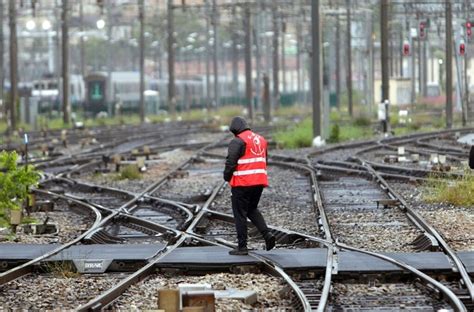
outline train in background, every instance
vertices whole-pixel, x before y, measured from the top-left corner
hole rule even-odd
[[[104,111],[110,115],[121,113],[135,113],[139,112],[140,90],[139,72],[111,72],[109,80],[107,72],[95,72],[83,77],[79,75],[71,75],[70,82],[70,100],[73,110],[82,110],[86,115],[93,116]],[[181,111],[191,108],[202,108],[208,105],[206,80],[204,76],[196,76],[189,79],[179,79],[175,80],[177,110]],[[54,77],[46,77],[32,83],[32,96],[39,100],[39,113],[51,112],[55,110],[59,112],[62,93],[62,82]],[[156,79],[145,75],[145,114],[158,114],[168,109],[168,79]],[[235,98],[233,83],[229,77],[220,77],[219,82],[220,94],[221,98]],[[244,96],[243,84],[240,84],[239,96]],[[212,82],[209,90],[213,90]]]
[[[38,112],[43,113],[60,110],[60,101],[62,90],[62,80],[52,76],[47,76],[41,79],[33,81],[29,86],[31,89],[31,97],[38,99]],[[86,93],[84,81],[82,75],[71,75],[69,81],[70,91],[69,89],[70,101],[73,108],[81,107],[83,105]]]
[[[117,109],[122,113],[133,113],[138,111],[140,97],[139,88],[139,81],[140,77],[138,72],[112,72],[109,80],[108,74],[103,72],[98,72],[86,76],[84,80],[86,85],[87,94],[84,103],[85,111],[92,112],[106,111],[113,114],[117,113]],[[175,79],[176,107],[178,111],[183,111],[192,108],[203,108],[208,106],[207,89],[205,76],[195,76],[188,79]],[[156,79],[145,75],[145,114],[157,114],[168,110],[168,91],[169,83],[168,79]],[[230,98],[234,96],[233,91],[233,82],[227,77],[219,77],[220,96],[223,98]],[[213,90],[212,82],[209,90]],[[240,90],[243,96],[245,90]]]

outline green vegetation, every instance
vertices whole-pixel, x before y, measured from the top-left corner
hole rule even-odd
[[[312,122],[310,119],[306,119],[291,129],[277,132],[274,137],[278,145],[279,146],[285,148],[298,148],[311,146],[312,138]]]
[[[366,139],[372,137],[376,126],[380,131],[380,125],[376,120],[376,111],[374,106],[361,105],[363,96],[356,92],[354,96],[354,117],[349,116],[347,108],[347,95],[343,94],[341,98],[341,105],[339,110],[332,108],[330,112],[330,132],[327,140],[330,144],[350,140]],[[293,117],[303,118],[311,115],[311,105],[296,104],[289,106],[282,106],[272,113],[275,118],[275,125],[284,128],[291,126],[290,130],[276,135],[277,140],[281,147],[287,147],[292,148],[310,146],[311,142],[311,121],[306,121],[299,125],[294,125]],[[442,109],[425,104],[419,103],[413,107],[408,107],[409,113],[406,124],[400,123],[399,111],[407,107],[391,106],[390,113],[392,131],[397,135],[402,135],[417,132],[425,132],[445,128],[445,120]],[[210,128],[217,128],[222,125],[228,125],[231,118],[238,115],[245,116],[246,107],[241,105],[226,105],[210,111],[206,109],[195,109],[179,112],[174,116],[166,114],[147,115],[147,122],[159,123],[171,120],[200,121],[206,122]],[[75,112],[80,116],[76,119],[83,122],[86,127],[112,126],[121,125],[136,125],[140,124],[139,114],[124,114],[112,117],[84,119],[82,112]],[[59,115],[55,114],[53,118],[48,118],[44,115],[38,116],[38,128],[55,129],[71,128],[73,124],[65,125]],[[21,143],[23,139],[17,136],[11,136],[9,142]],[[456,127],[461,125],[460,116],[456,113],[454,122]],[[0,121],[0,132],[5,131],[7,126],[4,121]],[[6,144],[7,136],[0,136],[0,144]],[[19,127],[29,131],[31,127],[20,123]],[[262,124],[257,117],[255,124]]]
[[[425,186],[426,193],[425,200],[429,202],[441,202],[451,204],[457,206],[470,207],[474,207],[474,175],[471,170],[466,170],[463,177],[451,180],[441,179],[437,177],[431,177]]]
[[[142,178],[142,177],[137,167],[138,166],[132,165],[126,165],[117,176],[117,179],[120,180],[126,180],[124,179],[133,180],[137,180]]]
[[[298,148],[311,146],[312,140],[312,120],[308,118],[302,122],[290,129],[279,131],[274,137],[278,145],[283,148]],[[334,123],[331,129],[331,132],[329,136],[328,143],[335,143],[353,140],[358,140],[367,139],[373,136],[373,130],[370,126],[370,121],[368,126],[365,125],[367,121],[362,118],[356,120],[352,123],[347,124],[339,123]]]
[[[25,216],[24,218],[23,216],[21,223],[24,224],[34,224],[38,223],[38,220],[35,218],[29,216]]]
[[[371,127],[359,126],[351,124],[347,125],[342,125],[341,127],[340,142],[355,140],[360,140],[369,139],[374,136],[374,131]]]
[[[230,121],[232,117],[237,116],[242,116],[244,107],[240,106],[234,105],[230,105],[228,106],[224,106],[216,110],[211,110],[210,112],[206,109],[195,109],[188,112],[182,112],[176,116],[180,117],[183,120],[190,120],[188,121],[197,120],[206,120],[210,118],[214,120],[226,123]]]
[[[328,143],[336,143],[340,141],[340,128],[338,124],[334,124],[331,128],[331,131],[328,139]]]
[[[404,135],[416,132],[426,132],[438,130],[440,129],[432,126],[422,126],[421,124],[415,123],[417,124],[411,124],[405,127],[398,127],[393,129],[395,135]]]
[[[76,278],[80,276],[80,275],[77,271],[75,266],[72,261],[52,261],[50,262],[44,262],[43,265],[45,271],[51,273],[51,274],[60,278]]]
[[[296,105],[289,106],[285,106],[281,107],[276,111],[273,114],[278,117],[282,117],[301,116],[308,116],[312,113],[311,108],[311,107],[307,105],[303,105],[295,104]]]
[[[358,116],[360,117],[356,117],[353,123],[354,126],[357,127],[370,127],[371,125],[371,121],[368,117],[362,116]]]
[[[37,123],[39,127],[39,128],[52,129],[50,130],[59,129],[70,128],[70,126],[64,124],[62,118],[58,117],[54,118],[47,118],[44,116],[38,116],[37,119]]]
[[[4,216],[3,212],[0,212],[0,228],[8,228],[9,226],[9,222],[5,220],[5,216]]]
[[[28,189],[33,186],[36,186],[40,178],[38,172],[33,166],[28,166],[26,171],[24,167],[20,168],[17,165],[18,155],[14,152],[8,152],[4,151],[0,152],[0,222],[4,225],[5,220],[2,222],[1,219],[5,218],[7,210],[19,210],[28,195]]]

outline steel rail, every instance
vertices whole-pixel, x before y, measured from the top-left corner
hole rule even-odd
[[[443,293],[447,294],[447,295],[456,307],[461,311],[462,311],[466,310],[464,306],[457,296],[444,286],[429,277],[425,275],[421,276],[426,280],[432,280],[438,284],[434,284],[434,285],[442,287],[441,290],[442,288]],[[342,164],[345,166],[339,171],[346,172],[347,174],[348,168],[349,167],[356,167],[356,169],[348,169],[353,173],[364,174],[364,170],[360,170],[355,166],[351,166],[346,164]],[[323,165],[325,169],[330,169],[335,170],[334,166],[329,167]],[[421,225],[417,222],[413,222],[414,220],[410,220],[418,227],[421,228]],[[311,163],[311,162],[308,155],[307,154],[308,164],[310,167]],[[320,165],[318,163],[319,169],[322,169]],[[319,198],[322,207],[322,202],[320,197]],[[336,245],[341,246],[341,244],[336,243]],[[339,162],[337,165],[341,165]],[[373,148],[375,147],[370,147]]]
[[[109,215],[96,221],[90,228],[81,235],[72,241],[57,248],[48,253],[34,259],[18,267],[12,269],[6,272],[0,273],[0,286],[14,279],[27,273],[31,270],[32,265],[50,257],[69,247],[78,243],[84,238],[95,231],[99,228],[107,224],[112,220],[125,209],[125,210],[135,204],[139,199],[148,194],[149,190],[153,190],[159,181],[157,182],[152,184],[146,188],[143,192],[136,195]],[[61,196],[54,193],[50,193],[55,196]]]
[[[258,255],[252,254],[252,256],[260,260],[268,266],[273,267],[285,280],[295,292],[300,300],[303,306],[305,311],[311,311],[311,307],[306,297],[299,287],[294,282],[281,268],[267,259],[262,258]],[[201,237],[195,234],[193,230],[196,226],[207,213],[213,212],[207,209],[215,199],[219,192],[226,183],[224,180],[222,183],[215,187],[211,195],[201,211],[197,214],[193,222],[189,226],[186,230],[186,234],[196,237],[196,236]],[[221,243],[205,240],[201,238],[203,240],[214,245],[224,246],[229,247]]]
[[[332,241],[332,236],[326,214],[324,208],[321,204],[321,196],[317,182],[316,176],[314,170],[310,166],[310,165],[286,163],[278,161],[271,160],[269,163],[270,165],[274,164],[275,165],[292,168],[294,169],[303,170],[309,173],[310,177],[311,188],[313,193],[312,199],[313,207],[319,214],[320,221],[322,222],[324,234],[324,238],[328,241]]]
[[[415,139],[431,138],[442,135],[447,134],[458,133],[456,132],[463,133],[469,133],[474,131],[474,128],[458,128],[454,129],[448,129],[432,132],[424,132],[406,135],[404,136],[390,137],[379,140],[379,143],[396,144],[401,144],[412,143]]]
[[[292,230],[274,226],[269,225],[269,229],[282,233],[286,235],[291,235],[298,236],[305,239],[330,247],[333,243],[331,241],[318,237],[298,232]],[[204,210],[203,217],[210,217],[222,221],[234,224],[233,217],[232,215],[212,210],[212,209],[207,208],[202,210]],[[203,236],[194,232],[195,226],[191,227],[191,226],[187,229],[187,233],[201,238],[201,239],[205,239]],[[230,243],[226,245],[230,247],[236,247]],[[252,225],[249,221],[247,225]]]
[[[300,288],[283,269],[268,259],[252,252],[249,252],[251,256],[259,260],[267,266],[273,268],[289,285],[293,290],[300,301],[304,310],[308,312],[312,310],[311,306],[308,300],[303,292]],[[330,253],[328,249],[328,256]],[[319,309],[318,307],[318,311],[320,311]]]
[[[84,238],[109,222],[124,210],[132,206],[141,198],[147,195],[150,191],[155,189],[162,181],[163,180],[153,183],[145,189],[142,193],[136,194],[128,201],[113,212],[104,218],[97,218],[92,226],[78,237],[70,242],[60,246],[51,251],[24,264],[2,273],[0,273],[0,286],[10,281],[31,271],[32,265],[50,257],[78,243]],[[62,198],[66,198],[61,195],[53,193],[49,194]],[[69,198],[69,200],[73,200],[79,204],[82,202]]]
[[[318,182],[315,171],[312,167],[310,159],[307,156],[306,159],[307,166],[310,171],[311,178],[313,191],[313,204],[316,203],[320,216],[321,223],[322,223],[325,234],[325,239],[329,240],[330,242],[334,241],[329,224],[329,223],[324,207],[322,203],[321,191],[319,187]],[[322,292],[320,301],[318,307],[318,312],[322,312],[326,311],[327,304],[328,304],[332,281],[332,274],[334,266],[334,257],[335,251],[332,245],[328,249],[326,268],[326,273]]]
[[[316,148],[312,151],[309,152],[305,157],[309,159],[310,163],[313,157],[325,154],[325,153],[337,151],[346,149],[351,148],[360,148],[366,146],[371,146],[376,145],[378,141],[375,139],[371,140],[366,140],[354,142],[349,143],[345,142],[332,145],[325,146],[321,148]]]
[[[346,167],[328,165],[317,164],[312,166],[318,170],[322,170],[339,172],[349,174],[360,175],[365,176],[363,175],[367,175],[367,172],[363,170],[354,169],[350,169]],[[428,179],[417,177],[413,177],[409,176],[401,175],[386,173],[380,173],[383,177],[390,178],[397,180],[421,181],[425,181]]]
[[[417,139],[416,144],[421,146],[423,147],[427,147],[432,149],[437,150],[448,152],[452,152],[457,154],[461,156],[468,154],[468,151],[464,149],[461,147],[456,147],[452,146],[450,147],[446,147],[431,143],[425,141],[429,140],[427,139]],[[443,139],[447,139],[448,140],[453,138],[441,138]]]
[[[85,311],[99,311],[103,309],[108,305],[114,301],[124,292],[132,285],[142,280],[147,276],[154,272],[156,263],[160,260],[165,256],[169,254],[184,242],[187,236],[181,235],[177,242],[172,246],[167,247],[165,251],[157,255],[153,260],[148,263],[143,267],[125,279],[121,281],[115,286],[99,296],[91,300],[87,303],[74,310],[80,312]]]
[[[129,219],[132,221],[131,223],[139,225],[149,229],[153,231],[168,234],[172,233],[176,236],[178,236],[180,232],[179,230],[164,225],[140,218],[130,214],[130,210],[127,211],[123,210],[116,216]],[[186,207],[182,206],[182,203],[157,197],[145,196],[148,199],[172,206],[181,210],[185,213],[187,217],[183,225],[185,225],[189,222],[193,215]],[[115,209],[108,208],[98,204],[90,203],[84,203],[80,198],[70,195],[58,195],[49,191],[41,191],[56,196],[60,196],[67,200],[72,199],[96,208],[102,211],[108,215],[114,213]],[[112,188],[100,187],[104,189],[121,192],[133,196],[134,193],[119,190]],[[137,205],[135,206],[138,208],[141,206]],[[85,185],[89,186],[88,184]]]
[[[430,170],[419,169],[402,167],[403,166],[396,166],[386,165],[366,160],[366,163],[370,164],[374,168],[378,168],[377,172],[381,170],[406,172],[409,176],[411,171],[411,173],[416,173],[418,176],[412,175],[412,177],[426,177],[435,176],[444,178],[448,179],[449,178],[460,178],[464,175],[458,173],[452,172],[442,172]]]
[[[156,264],[164,255],[168,254],[184,242],[187,236],[187,232],[180,232],[177,243],[172,247],[163,255],[150,262],[144,267],[127,278],[123,280],[115,287],[109,290],[105,293],[83,305],[78,308],[77,311],[95,311],[100,310],[118,298],[130,286],[140,280],[145,276],[152,273]],[[216,187],[207,201],[204,206],[209,205],[221,187]],[[187,165],[191,159],[189,159],[180,165],[173,172]],[[155,187],[161,185],[167,178],[167,176],[155,183]],[[145,193],[152,193],[155,188],[148,187]],[[198,215],[203,215],[203,210],[201,210]]]
[[[82,311],[91,310],[95,311],[103,308],[112,302],[126,290],[131,285],[142,279],[146,275],[150,274],[153,270],[156,263],[164,256],[169,253],[183,243],[186,238],[185,232],[182,233],[185,235],[180,235],[180,237],[175,245],[167,250],[168,251],[158,257],[153,261],[149,262],[146,266],[133,274],[128,278],[120,282],[117,286],[98,297],[90,301],[85,305],[78,308],[77,311]],[[135,195],[135,199],[139,196],[154,198],[150,195],[153,193],[168,180],[173,173],[189,165],[195,158],[194,156],[180,164],[179,166],[167,175],[155,183],[146,188],[141,194]],[[205,205],[211,202],[210,198],[218,192],[215,189]],[[173,201],[165,200],[165,201],[170,203]]]
[[[285,229],[285,232],[302,236],[325,245],[328,249],[327,255],[328,254],[325,277],[325,283],[323,287],[323,291],[321,295],[321,300],[318,306],[318,311],[324,311],[326,307],[329,296],[333,264],[333,250],[330,242],[319,238],[306,235]],[[211,203],[227,182],[223,181],[214,190],[208,201],[204,207],[195,218],[186,231],[187,234],[202,237],[194,232],[194,229],[204,216],[209,213],[229,218],[233,218],[232,216],[214,211],[209,208]],[[296,293],[305,311],[311,311],[311,306],[308,300],[296,283],[278,266],[269,260],[253,253],[250,254],[255,257],[267,265],[272,267],[279,272]],[[297,168],[301,170],[310,170],[307,167],[299,165],[281,164],[288,167]],[[221,243],[217,243],[215,244],[224,245]],[[279,230],[273,227],[269,227],[272,228]]]
[[[187,208],[192,208],[192,205],[158,197],[146,194],[142,197],[152,200],[165,204],[173,206],[176,208],[180,209],[183,214],[186,215],[186,219],[184,223],[188,223],[192,219],[193,215],[191,211]],[[110,187],[101,186],[83,182],[78,182],[72,179],[68,178],[57,178],[57,180],[63,181],[77,185],[86,187],[99,189],[121,194],[132,198],[139,195],[137,193],[121,190],[116,188]],[[104,207],[98,204],[87,202],[91,205],[100,208],[104,208],[114,211],[114,209]],[[81,200],[81,198],[70,195],[68,196],[77,200]],[[133,212],[133,208],[132,210],[128,210],[129,212]]]
[[[146,145],[152,144],[158,140],[164,140],[163,136],[166,134],[168,137],[178,137],[182,135],[194,133],[190,130],[197,128],[199,129],[203,127],[199,125],[192,125],[184,130],[181,127],[173,128],[166,133],[157,133],[161,128],[151,128],[146,131],[128,137],[124,139],[120,139],[89,149],[90,150],[83,151],[76,155],[65,155],[51,160],[50,164],[62,163],[67,160],[84,159],[89,159],[107,154],[118,153],[129,153],[132,149]],[[140,143],[127,149],[120,151],[114,151],[120,146],[138,140]],[[105,154],[104,149],[108,149]],[[148,141],[142,141],[148,138]]]
[[[58,253],[76,244],[82,240],[88,233],[92,229],[98,226],[102,221],[102,216],[96,208],[92,206],[76,200],[67,198],[61,195],[60,195],[46,191],[36,190],[36,191],[67,200],[70,200],[76,204],[81,205],[90,209],[95,215],[95,220],[91,227],[85,232],[73,240],[54,249],[19,266],[13,268],[7,271],[0,273],[0,286],[1,286],[19,277],[31,272],[33,268],[33,265]]]
[[[326,240],[316,237],[297,232],[291,230],[283,229],[277,227],[269,226],[270,230],[275,230],[290,235],[297,235],[312,241],[318,242],[327,248],[327,262],[325,272],[325,281],[321,295],[320,302],[318,306],[318,311],[325,311],[327,303],[329,299],[334,258],[333,259],[334,252],[332,243]],[[226,214],[206,209],[205,213],[206,217],[214,215],[218,216],[220,220],[224,220],[228,221],[233,219],[233,216]],[[254,257],[267,264],[275,267],[284,273],[284,270],[280,268],[275,264],[266,258],[250,251],[250,254]],[[206,241],[213,242],[213,241],[206,239],[201,235],[194,232],[192,228],[190,228],[187,233]],[[216,240],[216,244],[232,248],[236,248],[233,244],[226,242]],[[309,309],[304,311],[311,311],[311,307]],[[301,291],[301,296],[306,296],[302,293]],[[299,299],[303,301],[298,294]]]
[[[469,153],[467,152],[469,151],[463,151],[455,150],[451,148],[446,148],[423,142],[419,140],[418,139],[415,143],[417,147],[418,146],[422,148],[426,151],[433,153],[449,155],[450,156],[457,159],[468,158]]]
[[[410,168],[399,166],[392,166],[364,160],[368,164],[370,164],[373,168],[377,168],[377,172],[383,176],[392,177],[394,178],[399,177],[411,180],[420,180],[422,181],[427,180],[431,176],[435,176],[446,179],[451,178],[460,178],[463,176],[460,174],[448,172],[441,172],[429,170]],[[358,170],[365,171],[366,169],[359,164],[352,162],[347,161],[343,162],[339,161],[319,161],[316,166],[323,166],[347,168],[353,170]],[[355,158],[349,157],[349,161]],[[399,173],[390,173],[394,171]]]
[[[405,263],[392,258],[388,256],[373,252],[363,250],[340,243],[336,242],[335,245],[340,248],[357,252],[369,255],[391,263],[397,266],[409,271],[424,280],[424,281],[433,285],[443,293],[456,308],[457,310],[462,312],[467,311],[466,307],[464,305],[461,301],[450,289],[434,279],[417,269]]]
[[[405,200],[368,164],[361,160],[359,160],[378,180],[386,189],[386,191],[399,200],[401,204],[407,211],[410,214],[422,225],[425,231],[426,231],[436,238],[441,247],[449,257],[453,261],[465,284],[470,296],[472,301],[474,302],[474,289],[472,281],[463,263],[456,254],[449,246],[435,228],[430,225],[421,215],[411,208]]]
[[[379,142],[377,145],[368,147],[359,151],[355,152],[355,156],[362,157],[362,154],[381,149],[385,148],[390,150],[397,151],[400,144],[390,143],[392,144],[382,143]],[[409,152],[413,154],[417,154],[425,156],[429,156],[433,153],[429,151],[425,150],[411,148],[409,147],[405,147],[405,151]],[[446,155],[448,160],[449,159],[455,161],[459,161],[463,160],[458,157],[451,155]],[[435,151],[433,151],[437,154],[439,153]],[[412,142],[407,142],[410,143]]]

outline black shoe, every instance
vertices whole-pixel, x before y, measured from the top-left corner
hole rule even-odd
[[[275,238],[273,234],[269,232],[269,233],[266,234],[264,238],[265,240],[266,250],[268,251],[274,248],[276,243]]]
[[[248,249],[246,248],[236,248],[234,249],[230,251],[229,250],[229,255],[248,255]]]

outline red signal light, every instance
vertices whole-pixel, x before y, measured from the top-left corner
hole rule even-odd
[[[465,44],[462,40],[462,42],[460,42],[459,47],[459,53],[462,57],[465,53]]]
[[[426,25],[425,22],[420,22],[419,27],[419,38],[425,38],[426,35],[425,30]]]
[[[471,30],[472,25],[471,22],[466,22],[465,26],[466,28],[466,34],[468,38],[471,38],[472,34],[472,28]]]
[[[410,54],[410,46],[408,41],[405,41],[403,44],[403,55],[405,56],[409,56]]]

